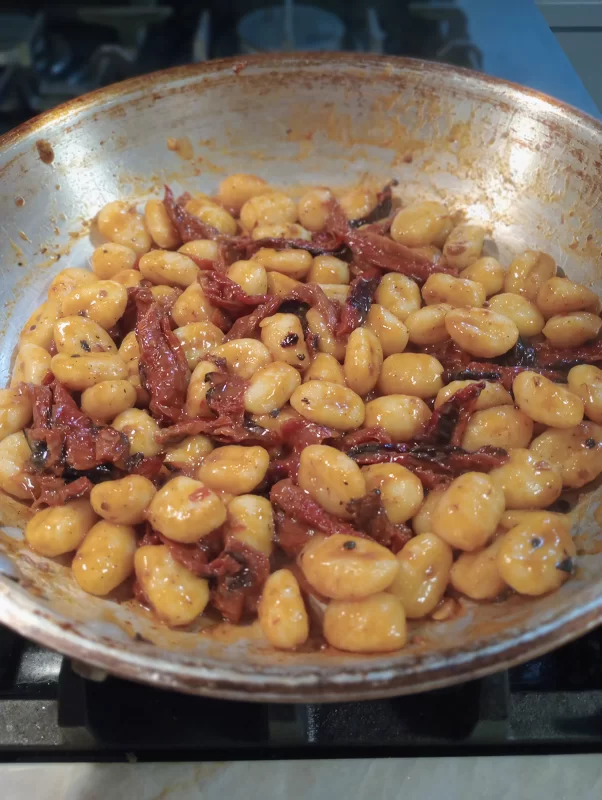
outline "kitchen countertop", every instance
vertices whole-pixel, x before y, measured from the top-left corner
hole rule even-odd
[[[290,798],[296,800],[322,800],[326,798],[369,798],[373,800],[394,800],[400,798],[415,800],[464,800],[468,797],[486,797],[490,800],[574,800],[598,800],[602,795],[602,759],[595,755],[556,756],[372,759],[328,761],[288,761],[219,763],[97,764],[11,765],[1,768],[2,800],[22,800],[33,798],[60,800],[207,800],[227,798],[231,800],[254,800],[258,798]]]

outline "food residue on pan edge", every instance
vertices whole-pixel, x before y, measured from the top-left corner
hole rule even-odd
[[[54,151],[52,146],[47,140],[41,139],[36,141],[36,147],[38,151],[39,157],[42,162],[46,164],[51,164],[54,160]]]
[[[191,160],[194,154],[191,139],[187,136],[176,138],[168,136],[167,143],[168,149],[177,153],[182,158],[186,160]]]

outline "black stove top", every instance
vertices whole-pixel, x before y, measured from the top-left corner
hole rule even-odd
[[[547,656],[487,678],[429,693],[380,701],[340,704],[276,705],[212,700],[171,693],[113,678],[97,683],[78,676],[69,660],[25,640],[0,627],[0,761],[244,760],[262,758],[319,758],[594,752],[602,752],[602,629]]]

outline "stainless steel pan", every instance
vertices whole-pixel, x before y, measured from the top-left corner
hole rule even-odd
[[[533,247],[549,251],[572,278],[595,284],[600,280],[602,155],[602,125],[581,113],[534,92],[473,73],[433,64],[355,55],[265,57],[216,62],[158,73],[111,87],[66,104],[18,128],[0,140],[1,299],[3,310],[0,379],[5,382],[18,332],[57,270],[83,263],[92,248],[89,221],[108,200],[129,196],[142,200],[167,181],[179,188],[211,191],[223,174],[252,171],[277,184],[350,184],[367,174],[379,183],[397,176],[403,198],[438,197],[492,228],[494,236],[487,249],[505,262],[520,248]],[[241,636],[222,625],[212,634],[166,631],[127,604],[97,600],[78,591],[65,565],[34,556],[23,549],[15,526],[25,513],[16,504],[2,501],[6,531],[0,537],[0,621],[29,637],[100,669],[165,687],[230,698],[289,701],[360,699],[419,691],[483,675],[551,649],[587,631],[602,619],[602,562],[595,490],[583,496],[575,515],[580,552],[578,575],[555,594],[528,602],[515,597],[501,604],[467,604],[464,613],[450,623],[417,625],[411,643],[400,653],[375,657],[322,653],[277,654],[265,647],[254,625]]]

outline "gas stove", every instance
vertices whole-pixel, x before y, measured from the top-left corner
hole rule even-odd
[[[267,49],[338,49],[411,55],[477,68],[483,64],[479,48],[470,41],[465,14],[452,3],[406,2],[389,3],[380,1],[352,11],[342,0],[329,3],[330,12],[320,8],[321,3],[292,5],[293,13],[289,27],[274,17],[286,6],[240,2],[232,6],[209,1],[200,6],[179,2],[149,2],[59,4],[27,3],[6,11],[6,3],[0,13],[0,133],[34,115],[101,86],[161,68]]]
[[[331,704],[286,705],[233,702],[186,696],[109,677],[99,683],[82,677],[67,658],[29,642],[5,628],[0,629],[0,761],[156,761],[161,760],[222,761],[276,758],[318,758],[602,752],[602,631],[595,632],[551,654],[487,678],[423,694],[378,701]]]

